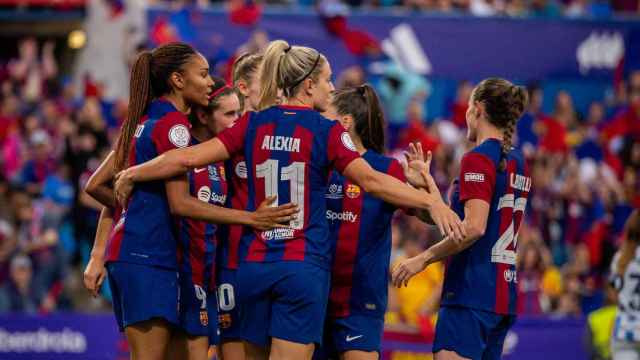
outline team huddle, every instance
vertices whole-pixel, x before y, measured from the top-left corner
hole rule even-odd
[[[246,54],[235,60],[232,84],[210,75],[207,60],[189,45],[174,42],[140,54],[132,68],[129,109],[116,146],[87,184],[86,191],[104,205],[85,279],[85,286],[95,294],[106,276],[111,290],[116,321],[127,338],[133,359],[207,359],[210,345],[216,346],[218,359],[379,359],[389,283],[401,287],[430,264],[448,259],[433,351],[437,359],[500,359],[505,335],[515,320],[517,236],[532,185],[522,153],[511,147],[511,136],[528,100],[525,90],[503,79],[489,78],[476,85],[467,110],[468,140],[475,146],[461,160],[459,178],[452,184],[446,204],[429,171],[431,156],[418,144],[411,144],[402,163],[385,155],[385,121],[375,90],[370,85],[334,90],[329,59],[316,50],[279,40],[271,42],[263,54]],[[444,238],[419,255],[390,268],[391,220],[397,209],[437,227]]]

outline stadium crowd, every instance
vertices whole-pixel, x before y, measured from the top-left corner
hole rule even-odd
[[[60,310],[101,311],[109,308],[109,291],[103,290],[104,297],[93,299],[84,290],[81,279],[95,233],[100,205],[82,191],[84,184],[114,143],[119,125],[126,116],[126,99],[108,101],[101,96],[102,88],[88,79],[80,93],[59,74],[51,43],[38,44],[33,38],[20,42],[19,57],[0,60],[0,274],[0,312],[46,313]],[[557,94],[553,113],[542,113],[543,89],[532,83],[529,87],[531,101],[527,113],[518,123],[516,141],[526,154],[533,179],[533,189],[526,214],[526,221],[518,236],[518,259],[519,313],[525,315],[550,314],[561,317],[581,317],[602,306],[605,301],[606,275],[625,220],[633,208],[640,205],[640,70],[614,86],[614,96],[592,103],[584,114],[575,110],[571,93],[562,91]],[[433,119],[425,116],[424,105],[430,90],[429,79],[409,74],[371,79],[361,68],[349,68],[336,77],[336,88],[371,81],[376,86],[387,112],[391,153],[401,158],[403,149],[411,142],[419,141],[434,154],[433,174],[441,189],[446,189],[459,170],[454,165],[468,148],[465,138],[465,112],[473,83],[462,81],[449,103],[447,116]],[[386,322],[389,329],[417,333],[427,337],[433,332],[433,318],[437,311],[445,265],[430,267],[415,278],[406,289],[390,289],[389,306]],[[439,238],[438,231],[427,231],[417,219],[399,214],[394,221],[392,264],[417,254]],[[410,79],[411,86],[398,86],[398,79]]]

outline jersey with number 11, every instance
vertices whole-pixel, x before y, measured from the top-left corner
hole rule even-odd
[[[499,169],[501,157],[501,142],[496,139],[488,139],[473,149],[462,158],[459,178],[455,181],[450,194],[450,202],[452,207],[460,217],[464,218],[464,202],[473,199],[485,200],[490,206],[485,233],[468,248],[450,258],[447,265],[442,297],[442,306],[457,305],[503,314],[515,314],[517,303],[517,277],[516,266],[517,234],[522,222],[531,183],[524,158],[518,150],[512,149],[507,156],[507,165],[504,172]]]
[[[306,107],[275,106],[260,112],[246,114],[231,127],[222,132],[218,137],[224,145],[231,157],[244,156],[246,162],[248,193],[247,210],[254,210],[266,197],[277,196],[276,204],[296,203],[300,209],[296,219],[290,222],[287,227],[268,231],[256,231],[243,235],[239,251],[240,261],[258,262],[305,261],[329,269],[331,261],[328,223],[325,217],[326,206],[325,195],[330,170],[343,171],[351,161],[359,157],[348,134],[340,124],[322,117],[318,112]]]

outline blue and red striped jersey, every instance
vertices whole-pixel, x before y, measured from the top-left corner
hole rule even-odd
[[[216,289],[215,276],[217,237],[218,226],[215,224],[189,218],[179,218],[179,243],[178,247],[179,253],[179,267],[181,276],[190,276],[193,284],[203,286],[209,286],[209,290]],[[189,190],[191,195],[204,202],[219,206],[224,206],[227,198],[227,184],[224,163],[221,162],[204,167],[192,169],[188,174]],[[192,145],[197,145],[199,141],[192,139]]]
[[[247,171],[245,159],[243,154],[237,153],[225,163],[227,178],[229,184],[227,201],[226,206],[233,209],[244,210],[247,208],[248,195],[247,182]],[[221,226],[218,232],[219,242],[218,265],[227,269],[237,269],[239,261],[239,252],[240,242],[243,235],[250,233],[252,229],[242,225],[234,224]]]
[[[359,157],[348,134],[339,123],[328,120],[312,109],[307,107],[275,106],[260,112],[246,114],[230,128],[226,129],[218,137],[225,146],[230,155],[243,154],[246,160],[248,193],[247,210],[253,210],[268,196],[277,196],[279,204],[296,203],[300,209],[297,219],[291,222],[289,227],[262,232],[254,231],[242,237],[239,251],[240,261],[261,262],[298,261],[309,262],[328,269],[330,265],[330,244],[328,240],[329,231],[325,213],[326,209],[325,193],[330,170],[343,171],[351,161]]]
[[[357,186],[336,172],[332,172],[326,198],[327,204],[326,217],[329,221],[333,258],[331,288],[328,309],[328,314],[333,317],[344,317],[353,314],[360,314],[374,316],[384,316],[387,304],[387,290],[391,245],[391,220],[396,207],[363,191]],[[375,170],[392,175],[402,181],[406,181],[402,168],[398,161],[369,150],[362,156]]]
[[[166,194],[164,181],[136,182],[126,209],[122,213],[115,227],[107,248],[107,261],[119,261],[165,267],[173,269],[177,268],[177,247],[173,217],[170,212]],[[175,148],[188,146],[190,142],[190,125],[185,115],[180,112],[169,102],[161,98],[152,101],[136,130],[132,143],[129,159],[129,166],[140,164],[150,160],[165,152]]]
[[[464,202],[471,199],[485,200],[490,206],[489,214],[485,234],[468,248],[450,258],[446,269],[442,300],[442,305],[460,305],[501,314],[515,314],[517,309],[517,279],[516,266],[517,234],[522,221],[531,185],[531,179],[522,153],[518,150],[512,149],[507,156],[507,166],[505,171],[500,171],[501,145],[499,140],[489,139],[473,149],[462,157],[460,175],[455,182],[449,197],[452,207],[460,217],[464,218]]]

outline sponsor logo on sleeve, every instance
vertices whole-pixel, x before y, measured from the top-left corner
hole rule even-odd
[[[467,182],[478,182],[480,183],[485,181],[485,177],[484,174],[480,173],[476,173],[470,172],[464,174],[464,181]]]

